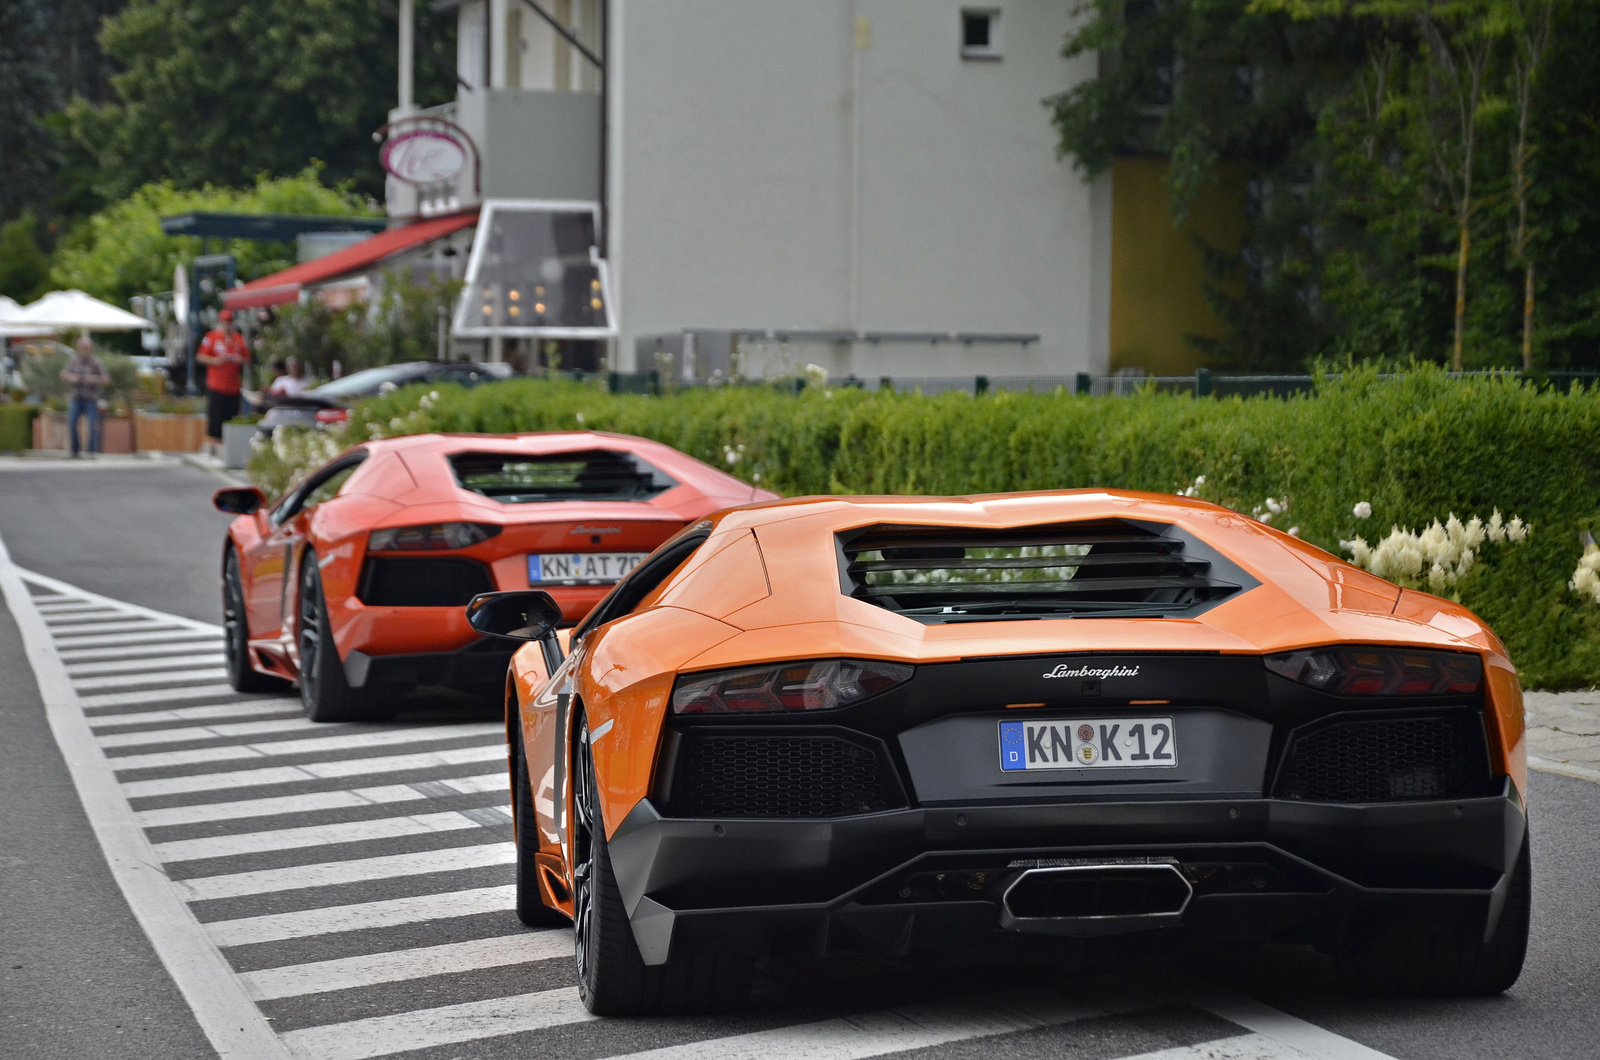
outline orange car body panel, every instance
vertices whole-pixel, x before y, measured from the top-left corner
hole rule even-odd
[[[560,689],[539,687],[538,646],[525,646],[515,655],[512,710],[521,707],[531,769],[569,777],[571,748],[531,705],[537,696],[552,712],[558,690],[584,711],[590,732],[606,730],[593,744],[594,765],[607,835],[652,791],[673,681],[678,673],[836,656],[927,663],[1039,653],[1200,651],[1260,655],[1338,644],[1432,648],[1477,653],[1485,665],[1487,726],[1496,767],[1526,797],[1521,688],[1503,645],[1479,619],[1455,603],[1395,586],[1287,534],[1221,506],[1162,494],[1087,490],[948,498],[878,497],[802,498],[751,505],[713,515],[711,535],[692,556],[628,614],[590,631],[563,665]],[[1191,618],[1110,618],[929,625],[842,594],[834,534],[877,524],[1010,528],[1100,519],[1127,519],[1174,524],[1229,558],[1261,583]],[[561,860],[561,876],[570,883],[572,866],[562,843],[561,821],[541,815],[542,856]],[[550,805],[570,811],[570,784],[553,790]],[[698,571],[718,574],[702,585]]]
[[[335,496],[273,524],[272,513],[282,499],[230,524],[227,541],[239,556],[254,665],[263,672],[298,677],[298,650],[295,640],[299,578],[306,555],[316,556],[334,641],[342,659],[355,650],[374,657],[453,652],[478,641],[459,606],[382,606],[363,603],[358,593],[370,532],[379,528],[457,522],[499,525],[496,536],[465,549],[418,552],[409,556],[474,560],[487,567],[494,589],[528,589],[527,555],[545,552],[649,552],[684,526],[720,508],[774,496],[661,444],[637,437],[599,432],[554,432],[518,435],[421,435],[369,442],[340,455],[335,461],[366,454]],[[597,449],[635,454],[679,483],[647,500],[561,500],[533,503],[503,503],[459,487],[447,458],[461,452],[535,456]],[[567,620],[577,622],[604,596],[610,586],[551,586]]]

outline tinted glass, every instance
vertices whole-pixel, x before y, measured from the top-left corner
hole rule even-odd
[[[463,301],[457,327],[497,327],[606,328],[608,324],[599,269],[590,259],[590,248],[595,245],[594,218],[590,212],[501,207],[491,212],[488,232],[477,237],[485,242]]]
[[[643,501],[673,487],[678,483],[659,469],[631,453],[600,449],[533,456],[514,454],[465,453],[451,457],[451,464],[460,487],[503,503],[527,503],[569,500],[600,500]]]

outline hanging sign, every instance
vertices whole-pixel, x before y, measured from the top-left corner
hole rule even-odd
[[[457,138],[446,132],[434,130],[418,130],[401,134],[386,141],[380,152],[380,162],[387,172],[403,182],[419,185],[437,184],[449,180],[461,170],[467,161],[467,149]]]

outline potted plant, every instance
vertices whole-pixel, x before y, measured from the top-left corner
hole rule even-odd
[[[253,441],[257,433],[257,425],[262,418],[258,413],[242,414],[223,424],[223,449],[222,458],[224,467],[231,469],[240,469],[245,467],[251,454]]]
[[[137,451],[196,452],[201,449],[205,440],[206,418],[199,398],[164,398],[150,407],[136,410],[134,414],[135,443]]]

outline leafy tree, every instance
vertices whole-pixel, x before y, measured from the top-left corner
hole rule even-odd
[[[160,217],[196,210],[300,214],[369,215],[374,212],[367,200],[347,189],[324,186],[315,168],[307,168],[296,176],[276,179],[261,178],[244,191],[210,186],[186,190],[164,183],[148,184],[91,217],[64,240],[56,255],[50,278],[57,287],[75,287],[119,305],[133,295],[170,290],[175,265],[192,260],[202,249],[199,238],[167,236],[159,227]],[[293,265],[294,250],[290,244],[238,240],[225,242],[224,250],[237,256],[241,279],[249,279]]]
[[[46,292],[49,267],[49,258],[40,247],[35,237],[38,225],[31,212],[25,212],[17,219],[0,228],[0,293],[26,304]]]
[[[48,57],[50,3],[46,0],[0,0],[0,159],[4,159],[4,171],[0,175],[0,222],[11,221],[37,201],[37,190],[46,180],[55,160],[55,143],[44,123],[44,117],[59,105],[60,87]]]
[[[1535,265],[1530,253],[1534,233],[1529,223],[1530,193],[1533,186],[1533,160],[1537,148],[1533,138],[1533,121],[1535,114],[1535,88],[1544,67],[1550,46],[1557,0],[1509,0],[1507,7],[1511,45],[1511,95],[1516,114],[1517,132],[1511,147],[1511,191],[1516,211],[1515,229],[1512,238],[1512,256],[1524,271],[1523,300],[1522,365],[1524,372],[1533,370],[1534,311],[1536,298]]]
[[[260,175],[285,176],[299,172],[313,159],[324,163],[330,179],[376,197],[384,185],[369,133],[384,121],[395,97],[396,61],[394,9],[362,0],[277,0],[243,5],[227,0],[130,0],[122,11],[105,21],[99,42],[120,71],[111,77],[117,99],[101,106],[78,98],[66,110],[66,125],[95,167],[94,191],[106,202],[126,197],[143,184],[166,181],[177,187],[248,186]],[[417,89],[421,103],[454,97],[454,72],[427,60],[432,53],[426,44],[418,50]],[[419,4],[419,37],[428,42],[453,35],[453,16]]]
[[[1547,0],[1086,0],[1087,19],[1065,45],[1066,55],[1099,52],[1103,74],[1052,100],[1062,151],[1092,175],[1122,150],[1166,154],[1175,223],[1209,179],[1243,179],[1249,191],[1247,229],[1241,248],[1202,247],[1212,283],[1207,294],[1233,335],[1201,347],[1215,364],[1256,368],[1297,367],[1318,356],[1445,357],[1462,366],[1596,363],[1600,296],[1591,288],[1600,260],[1600,208],[1590,191],[1600,172],[1600,72],[1592,58],[1600,42],[1600,5]]]

